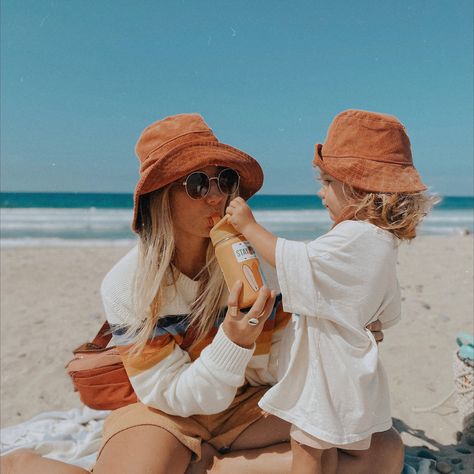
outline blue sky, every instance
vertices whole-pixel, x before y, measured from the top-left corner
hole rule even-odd
[[[134,144],[141,130],[153,121],[174,113],[200,112],[221,140],[245,150],[259,160],[265,172],[264,193],[312,193],[316,190],[311,165],[314,144],[324,139],[328,126],[335,114],[349,107],[392,113],[404,122],[411,138],[415,162],[427,184],[438,193],[452,195],[473,195],[473,0],[378,1],[182,0],[156,1],[138,0],[1,0],[1,186],[3,191],[132,192],[138,175],[138,162],[134,155]]]

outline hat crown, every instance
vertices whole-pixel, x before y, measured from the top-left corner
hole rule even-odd
[[[149,126],[143,131],[136,144],[135,149],[136,154],[141,163],[141,171],[143,171],[156,160],[152,156],[156,154],[163,156],[173,152],[175,149],[193,145],[199,142],[216,142],[218,141],[210,128],[205,122],[201,115],[197,114],[178,114],[155,122]]]
[[[360,110],[349,109],[338,114],[330,125],[323,149],[323,156],[334,157],[344,157],[357,158],[403,165],[413,165],[410,142],[403,125],[397,118],[390,115]]]
[[[410,141],[403,125],[397,118],[390,115],[361,110],[349,109],[337,115],[330,125],[324,144],[317,144],[313,164],[338,180],[364,191],[371,192],[394,193],[411,193],[424,191],[426,188],[413,164]]]
[[[136,186],[134,196],[134,215],[131,229],[138,232],[143,221],[139,213],[139,205],[140,197],[174,182],[192,172],[208,166],[216,166],[235,169],[240,175],[239,193],[245,200],[252,196],[263,184],[263,172],[257,161],[245,152],[219,141],[200,114],[194,113],[171,116],[153,123],[142,132],[135,146],[136,155],[140,161],[140,178]]]

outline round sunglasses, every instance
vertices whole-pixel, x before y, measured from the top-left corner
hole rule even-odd
[[[230,195],[236,192],[239,186],[240,178],[238,172],[230,168],[227,168],[220,171],[217,177],[210,177],[205,173],[200,171],[189,174],[181,185],[185,186],[186,192],[189,197],[193,199],[202,199],[206,197],[210,190],[212,180],[216,180],[219,191],[223,194]]]

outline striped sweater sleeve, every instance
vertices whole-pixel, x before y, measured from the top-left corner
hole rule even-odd
[[[195,357],[191,358],[187,351],[181,349],[182,332],[174,330],[173,326],[166,325],[155,332],[140,355],[133,357],[129,355],[130,344],[119,331],[113,334],[113,341],[118,347],[131,382],[139,400],[145,404],[170,414],[184,417],[196,414],[212,414],[220,412],[230,405],[238,387],[245,382],[245,370],[252,356],[253,350],[243,348],[233,343],[220,328],[204,349]],[[125,324],[132,318],[131,295],[132,282],[137,260],[137,251],[135,247],[111,269],[102,282],[101,294],[106,317],[112,328]]]
[[[113,340],[122,356],[125,368],[138,398],[142,403],[172,415],[185,417],[198,414],[212,414],[221,412],[230,405],[235,396],[237,388],[244,383],[246,367],[253,354],[253,349],[245,349],[233,343],[226,335],[221,326],[210,344],[202,350],[199,357],[192,362],[188,353],[179,346],[180,338],[179,334],[162,330],[150,339],[141,353],[133,356],[129,354],[130,344],[119,332],[113,334]],[[103,293],[103,302],[108,321],[116,321],[117,314],[113,312],[118,302],[109,301],[108,296]]]
[[[172,415],[184,416],[219,413],[228,407],[234,398],[237,388],[243,384],[245,369],[253,351],[238,346],[228,339],[221,327],[211,343],[204,349],[196,360],[191,361],[187,352],[180,348],[173,336],[162,336],[149,342],[142,353],[137,356],[128,356],[127,345],[121,345],[120,338],[115,338],[128,375],[139,400],[146,405],[156,408]]]

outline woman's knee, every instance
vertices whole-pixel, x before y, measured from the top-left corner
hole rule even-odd
[[[389,430],[372,435],[371,447],[367,450],[340,450],[338,468],[338,472],[344,473],[348,472],[360,474],[378,474],[382,472],[385,474],[398,474],[402,471],[404,456],[404,447],[400,436],[393,428]]]
[[[145,472],[157,474],[165,474],[184,473],[191,459],[191,451],[182,444],[174,435],[162,428],[150,425],[144,425],[131,428],[118,433],[109,440],[102,450],[94,468],[94,474],[103,474],[113,472],[120,472],[126,474],[137,474]]]
[[[397,431],[393,427],[391,429],[382,433],[379,433],[375,436],[379,435],[379,444],[381,444],[383,448],[387,449],[391,452],[395,452],[402,456],[404,455],[404,446],[401,437]]]
[[[372,446],[380,459],[386,460],[389,464],[390,471],[386,472],[393,472],[398,474],[403,469],[404,455],[404,446],[401,438],[398,432],[393,427],[389,430],[381,433],[377,433],[373,435]]]

